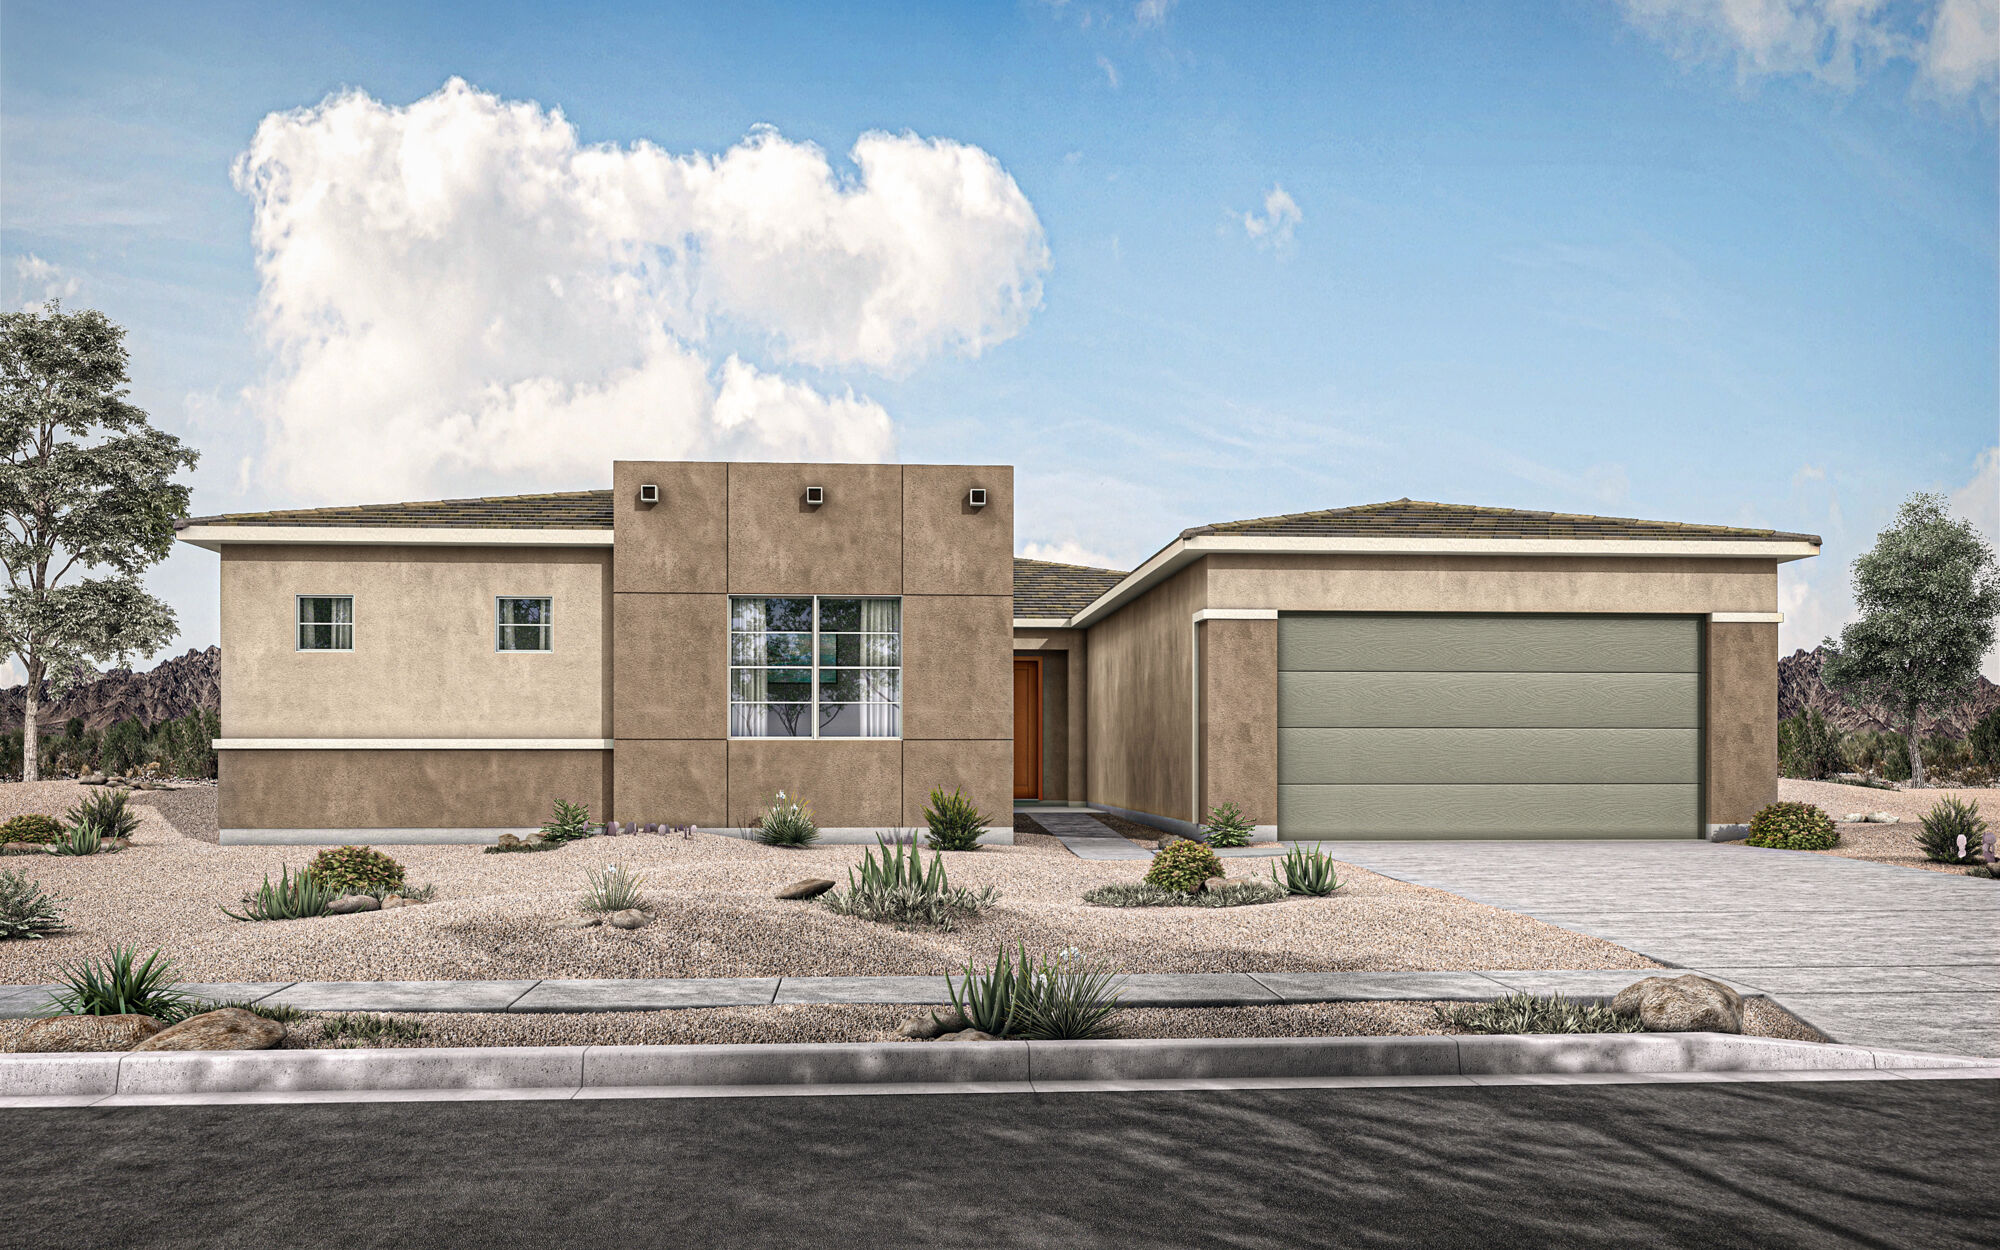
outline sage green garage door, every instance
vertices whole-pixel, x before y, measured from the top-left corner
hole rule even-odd
[[[1631,838],[1700,836],[1701,643],[1695,618],[1333,614],[1279,616],[1279,831],[1282,838]]]

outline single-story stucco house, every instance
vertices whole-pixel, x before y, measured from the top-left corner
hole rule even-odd
[[[1744,822],[1776,791],[1777,565],[1819,552],[1812,535],[1403,501],[1194,527],[1128,573],[1014,558],[1012,469],[1007,466],[618,462],[611,490],[212,516],[184,522],[179,538],[220,553],[222,667],[219,816],[225,842],[479,841],[536,828],[558,797],[587,804],[596,817],[740,829],[775,791],[807,800],[830,837],[856,839],[919,825],[931,789],[963,787],[1008,841],[1016,802],[1083,804],[1184,833],[1213,805],[1234,801],[1267,838],[1701,837]]]

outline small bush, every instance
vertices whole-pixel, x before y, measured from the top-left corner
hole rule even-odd
[[[1560,995],[1543,997],[1523,992],[1490,1003],[1462,1005],[1450,1008],[1432,1007],[1437,1024],[1465,1032],[1487,1034],[1536,1034],[1627,1033],[1643,1031],[1637,1015],[1622,1015],[1603,1004],[1573,1002]]]
[[[10,842],[52,844],[60,842],[65,837],[65,830],[60,822],[51,817],[37,813],[31,813],[13,817],[0,826],[0,842]]]
[[[826,906],[835,913],[882,923],[913,925],[951,931],[960,920],[976,916],[997,899],[997,891],[989,885],[978,892],[949,885],[941,852],[925,864],[920,848],[878,840],[878,847],[867,851],[857,870],[849,869],[849,890],[826,896]]]
[[[1279,864],[1272,865],[1272,878],[1274,883],[1282,884],[1288,894],[1320,897],[1329,896],[1345,886],[1337,877],[1335,860],[1319,851],[1295,846],[1288,850],[1282,862],[1283,880],[1279,881]]]
[[[941,851],[963,851],[978,850],[978,838],[986,830],[987,822],[974,803],[957,788],[949,795],[934,787],[924,814],[928,827],[927,841],[931,849]]]
[[[1164,889],[1142,882],[1120,882],[1094,888],[1083,895],[1083,901],[1091,905],[1128,908],[1190,906],[1216,908],[1252,905],[1282,901],[1288,894],[1280,885],[1255,880],[1244,880],[1213,886],[1193,894]]]
[[[1087,1040],[1114,1036],[1113,1013],[1117,1007],[1118,978],[1107,966],[1083,959],[1073,947],[1051,960],[1034,961],[1019,942],[1016,957],[1000,951],[992,968],[976,970],[969,960],[959,982],[947,976],[948,993],[959,1014],[975,1028],[998,1037],[1015,1036],[1036,1040]]]
[[[751,824],[757,840],[767,845],[798,847],[808,846],[819,838],[819,832],[808,805],[788,798],[784,791],[779,791],[763,808]]]
[[[1233,802],[1211,808],[1201,831],[1203,840],[1213,847],[1228,848],[1246,846],[1251,842],[1255,827]]]
[[[645,877],[631,871],[621,864],[613,864],[584,873],[586,888],[578,903],[579,910],[586,913],[603,914],[634,909],[651,911],[650,905],[642,889]]]
[[[414,1041],[424,1036],[424,1027],[421,1022],[377,1014],[359,1013],[342,1013],[329,1016],[321,1023],[320,1040],[322,1044],[343,1048],[375,1042],[401,1042]]]
[[[130,810],[127,793],[123,791],[98,790],[69,809],[65,815],[72,828],[87,827],[94,829],[101,839],[130,838],[136,830],[139,823],[139,816]]]
[[[287,867],[281,867],[281,881],[274,884],[265,876],[259,888],[242,898],[243,913],[234,912],[225,907],[220,909],[230,918],[242,921],[288,920],[324,915],[340,893],[329,888],[307,871],[293,877]]]
[[[341,846],[320,851],[308,864],[305,871],[324,886],[341,894],[392,892],[403,883],[405,875],[403,866],[386,854],[361,846]]]
[[[552,820],[540,828],[540,835],[545,843],[557,845],[593,836],[596,830],[591,821],[587,806],[558,799],[554,803]]]
[[[1219,859],[1208,845],[1197,841],[1187,840],[1170,844],[1155,853],[1151,866],[1144,878],[1146,883],[1160,889],[1191,893],[1199,889],[1206,880],[1226,875]]]
[[[1989,712],[1974,724],[1968,734],[1967,747],[1976,766],[1987,770],[2000,769],[2000,707]]]
[[[1788,778],[1823,779],[1847,768],[1847,761],[1838,730],[1828,725],[1819,711],[1809,709],[1779,723],[1780,773]]]
[[[1979,862],[1983,836],[1988,828],[1976,805],[1948,797],[1940,799],[1922,819],[1914,839],[1929,861],[1967,865]]]
[[[1749,822],[1748,846],[1811,851],[1830,849],[1839,843],[1839,833],[1831,818],[1816,805],[1800,802],[1777,802],[1758,811]]]
[[[134,947],[112,947],[103,959],[63,966],[58,974],[61,987],[49,998],[50,1014],[96,1015],[144,1015],[171,1025],[198,1012],[203,1004],[172,986],[177,972],[171,960],[157,949],[141,963]]]
[[[61,898],[49,894],[35,881],[22,872],[0,869],[0,940],[15,939],[35,940],[65,928],[62,912],[58,906]]]

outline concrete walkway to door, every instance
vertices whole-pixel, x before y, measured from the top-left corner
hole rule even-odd
[[[2000,882],[1835,857],[1690,840],[1685,842],[1325,842],[1320,847],[1335,858],[1396,878],[1437,888],[1612,941],[1667,963],[1697,970],[1779,997],[1787,1007],[1838,1041],[2000,1057]]]

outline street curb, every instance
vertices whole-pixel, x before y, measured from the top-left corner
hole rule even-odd
[[[1764,1073],[1887,1074],[1995,1069],[1995,1060],[1708,1033],[1579,1035],[1049,1041],[364,1049],[81,1054],[0,1054],[0,1106],[52,1100],[67,1104],[221,1096],[453,1092],[559,1097],[615,1091],[623,1097],[705,1090],[739,1092],[939,1092],[965,1088],[1052,1092],[1066,1088],[1171,1086],[1191,1082],[1657,1076]]]

